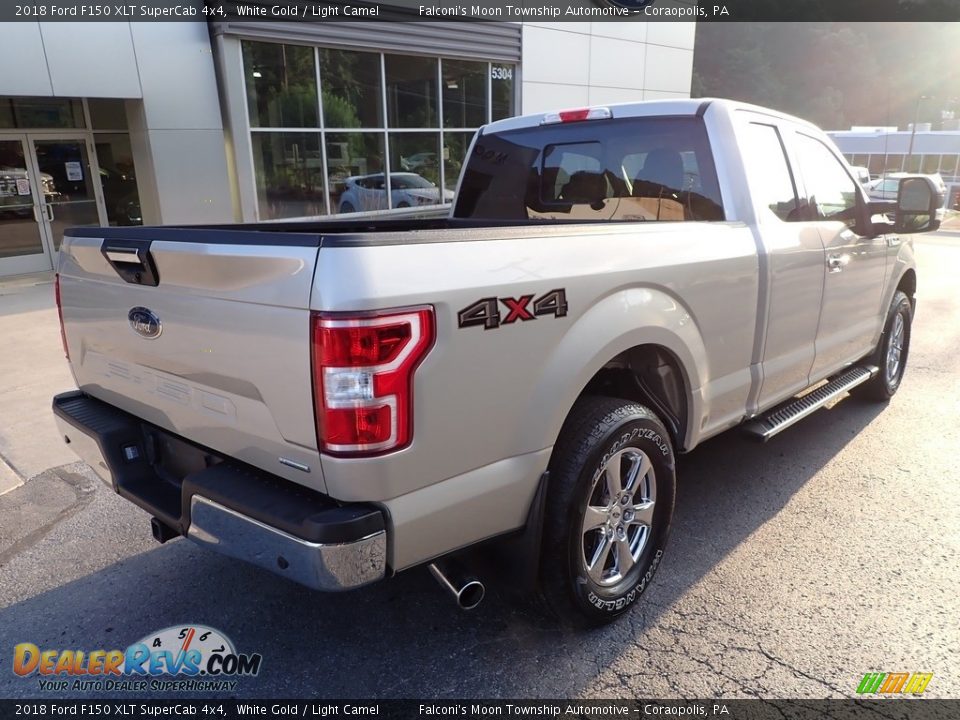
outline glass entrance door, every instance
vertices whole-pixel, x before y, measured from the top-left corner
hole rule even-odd
[[[106,216],[94,176],[98,171],[96,163],[91,161],[91,153],[86,133],[0,133],[0,277],[49,270],[56,267],[56,255],[66,228],[76,226],[104,224]]]
[[[52,264],[42,212],[44,189],[35,172],[25,136],[0,135],[0,276],[35,272],[50,269]]]
[[[68,227],[101,224],[102,218],[94,188],[94,167],[90,162],[86,139],[82,137],[70,139],[29,136],[41,181],[44,187],[42,211],[50,249],[55,253],[58,251],[64,232]]]

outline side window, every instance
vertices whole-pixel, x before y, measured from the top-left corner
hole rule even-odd
[[[857,185],[837,158],[822,142],[806,135],[797,134],[797,153],[800,170],[811,206],[815,208],[818,219],[842,221],[849,226],[854,226],[856,219]]]
[[[748,174],[751,178],[752,190],[762,206],[767,208],[781,220],[788,222],[799,221],[805,219],[799,211],[799,205],[794,181],[787,160],[779,132],[775,126],[757,123],[750,123],[746,132],[743,150]]]

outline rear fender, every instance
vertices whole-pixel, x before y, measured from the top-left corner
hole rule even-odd
[[[703,340],[694,318],[680,300],[663,288],[633,287],[619,290],[600,299],[569,328],[544,366],[520,427],[532,435],[526,447],[548,447],[554,444],[564,421],[577,398],[596,373],[618,354],[638,345],[657,345],[673,353],[683,370],[687,417],[683,447],[690,448],[695,444],[698,420],[704,412],[701,388],[707,377],[707,355]]]

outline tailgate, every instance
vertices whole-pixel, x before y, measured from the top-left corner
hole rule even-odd
[[[310,292],[318,254],[319,236],[307,234],[179,228],[93,229],[69,230],[62,247],[59,268],[63,318],[71,365],[81,391],[201,445],[299,483],[325,492],[316,441],[310,362]]]

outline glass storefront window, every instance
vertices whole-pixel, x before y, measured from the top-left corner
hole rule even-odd
[[[81,100],[69,98],[32,98],[6,97],[0,99],[0,129],[81,128],[85,126]]]
[[[490,121],[515,115],[516,65],[330,48],[318,48],[254,41],[241,42],[260,214],[261,219],[356,212],[441,203],[451,200],[474,130]],[[390,176],[383,174],[389,163]]]
[[[443,154],[445,182],[446,188],[451,191],[455,190],[462,168],[466,158],[466,154],[475,133],[471,132],[445,132],[443,138],[444,143]]]
[[[143,223],[132,151],[128,134],[114,133],[95,133],[94,139],[106,211],[110,225],[139,225]]]
[[[916,154],[907,157],[904,164],[904,171],[910,173],[918,173],[920,170],[921,156]]]
[[[921,173],[930,174],[938,172],[940,161],[940,155],[933,155],[929,154],[923,156]]]
[[[127,130],[128,126],[124,100],[114,99],[88,99],[88,106],[93,130]]]
[[[939,172],[943,176],[948,177],[952,177],[956,176],[957,172],[958,155],[942,155]]]
[[[393,194],[393,206],[398,208],[437,204],[441,202],[439,162],[440,143],[439,133],[423,132],[391,133],[389,137],[391,173],[399,176],[406,191],[401,195]]]
[[[515,66],[506,64],[499,64],[493,63],[491,67],[492,120],[504,119],[516,115],[514,84]]]
[[[326,128],[381,128],[383,124],[380,54],[326,49],[320,49],[320,68],[322,80],[322,92],[324,123]]]
[[[328,133],[326,137],[326,143],[331,213],[346,213],[389,209],[384,176],[384,138],[382,133]]]
[[[442,60],[443,124],[445,128],[464,128],[479,127],[487,122],[487,72],[489,67],[487,63],[451,60]]]
[[[316,79],[313,48],[300,46],[244,41],[242,46],[249,115],[251,127],[319,127]]]
[[[389,127],[404,128],[424,128],[437,127],[437,104],[438,100],[437,87],[438,59],[434,58],[394,55],[385,55],[385,62],[387,98],[387,117]]]
[[[260,218],[265,219],[322,215],[326,213],[324,198],[324,181],[320,133],[264,132],[254,132],[252,139]]]
[[[900,172],[903,166],[904,158],[903,154],[890,154],[886,156],[885,173]]]

